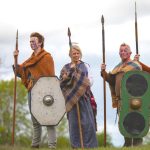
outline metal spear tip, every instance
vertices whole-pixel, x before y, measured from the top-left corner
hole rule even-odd
[[[104,19],[103,14],[101,18],[101,23],[104,24]]]
[[[135,2],[135,11],[136,9],[136,0]]]
[[[136,6],[136,0],[135,2],[135,8]]]
[[[68,28],[68,36],[70,37],[71,36],[71,32],[69,26]]]
[[[17,39],[18,37],[18,30],[17,28],[16,37]]]
[[[135,4],[135,16],[137,14],[136,9],[136,1]]]
[[[17,28],[16,37],[16,51],[20,51],[18,49],[18,30]]]

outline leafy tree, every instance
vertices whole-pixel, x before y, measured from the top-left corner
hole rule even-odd
[[[4,143],[10,143],[11,139],[13,118],[13,104],[14,80],[6,81],[2,81],[4,80],[0,81],[0,143],[6,144]],[[19,79],[17,82],[17,86],[16,105],[16,118],[15,135],[15,139],[16,141],[20,141],[20,138],[23,137],[31,137],[31,125],[29,120],[28,117],[29,112],[27,108],[28,107],[27,102],[27,92]]]
[[[15,137],[15,144],[26,145],[26,146],[30,145],[32,137],[32,128],[30,116],[28,106],[27,99],[28,99],[27,95],[27,91],[23,85],[22,84],[20,80],[17,80],[17,84],[16,113],[16,118]],[[7,144],[11,143],[12,130],[13,114],[13,104],[14,80],[6,81],[1,80],[3,81],[0,81],[0,144]],[[70,145],[69,139],[68,124],[67,120],[66,115],[66,113],[64,117],[61,121],[57,127],[58,145],[59,146],[68,147],[66,146]],[[103,146],[103,131],[102,133],[98,133],[97,135],[99,146]],[[46,127],[43,131],[42,143],[47,143],[47,134]],[[107,145],[112,145],[111,141],[111,137],[107,134]]]
[[[17,86],[16,105],[16,117],[15,136],[15,144],[26,145],[30,145],[32,137],[32,128],[30,116],[27,99],[28,99],[27,91],[23,85],[22,84],[20,80],[17,80]],[[13,79],[9,81],[0,81],[0,144],[6,144],[11,143],[12,131],[13,117],[13,113],[14,85],[14,81]],[[64,117],[57,127],[57,136],[60,137],[67,135],[68,131],[67,119]],[[47,133],[46,128],[43,132],[42,143],[47,143]]]

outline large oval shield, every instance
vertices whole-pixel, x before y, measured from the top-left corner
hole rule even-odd
[[[41,125],[47,125],[45,126],[52,125],[56,125],[60,122],[63,117],[65,113],[65,100],[61,91],[59,81],[57,77],[41,77],[35,84],[32,89],[31,92],[31,112],[32,114]]]

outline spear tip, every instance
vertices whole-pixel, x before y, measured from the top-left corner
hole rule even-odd
[[[103,14],[101,18],[101,23],[104,24],[104,19]]]
[[[18,30],[17,28],[16,37],[18,40]]]
[[[135,2],[135,13],[136,11],[136,0]]]
[[[68,28],[68,36],[70,37],[71,36],[71,32],[69,26]]]
[[[16,37],[16,49],[18,52],[18,30],[17,28]]]

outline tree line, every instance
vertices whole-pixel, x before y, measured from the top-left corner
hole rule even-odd
[[[31,123],[30,114],[28,106],[28,98],[27,91],[23,85],[22,86],[21,80],[17,80],[17,86],[16,105],[16,115],[15,134],[15,144],[21,145],[28,146],[31,144],[32,134],[32,127]],[[14,80],[12,79],[10,80],[1,80],[0,83],[0,145],[7,144],[11,144],[12,133],[13,117],[13,106],[14,86]],[[57,128],[58,145],[64,147],[65,145],[68,146],[69,144],[69,136],[67,120],[66,115],[59,124]],[[99,145],[103,146],[103,133],[102,133],[97,134]],[[47,143],[46,136],[46,130],[47,129],[43,130],[42,139],[42,143],[48,144]],[[107,135],[107,143],[108,145],[112,145],[111,139],[111,135]]]

